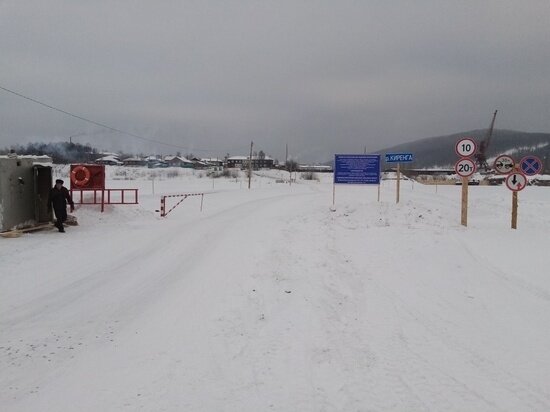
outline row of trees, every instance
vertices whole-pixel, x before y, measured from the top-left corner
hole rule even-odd
[[[36,142],[25,145],[17,145],[13,146],[9,149],[0,150],[0,154],[6,154],[10,152],[14,152],[19,154],[32,155],[46,155],[52,157],[54,163],[66,163],[87,162],[95,160],[98,156],[98,151],[89,144],[84,144],[64,142],[46,143]]]

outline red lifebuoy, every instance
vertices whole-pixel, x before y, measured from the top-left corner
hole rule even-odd
[[[80,165],[71,170],[71,180],[74,185],[80,187],[86,186],[89,181],[90,181],[91,175],[90,170],[84,166]]]

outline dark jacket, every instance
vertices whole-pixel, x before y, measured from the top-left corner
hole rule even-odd
[[[49,207],[52,204],[54,209],[65,209],[67,204],[67,203],[74,207],[74,203],[71,197],[70,193],[67,188],[61,186],[61,189],[57,189],[57,187],[54,187],[50,190],[48,202]]]

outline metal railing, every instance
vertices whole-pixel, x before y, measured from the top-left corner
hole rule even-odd
[[[138,204],[138,189],[71,189],[70,192],[75,204],[86,205],[101,205],[101,212],[104,212],[104,205]],[[76,192],[79,192],[79,196],[75,197]],[[85,196],[85,194],[90,194],[93,196]],[[117,196],[113,194],[119,194]]]

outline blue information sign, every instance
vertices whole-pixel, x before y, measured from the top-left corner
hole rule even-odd
[[[388,163],[397,163],[408,162],[412,162],[414,157],[412,153],[388,153],[386,154],[385,155],[385,161]]]
[[[353,155],[337,154],[335,157],[334,183],[339,184],[380,184],[380,155]]]

